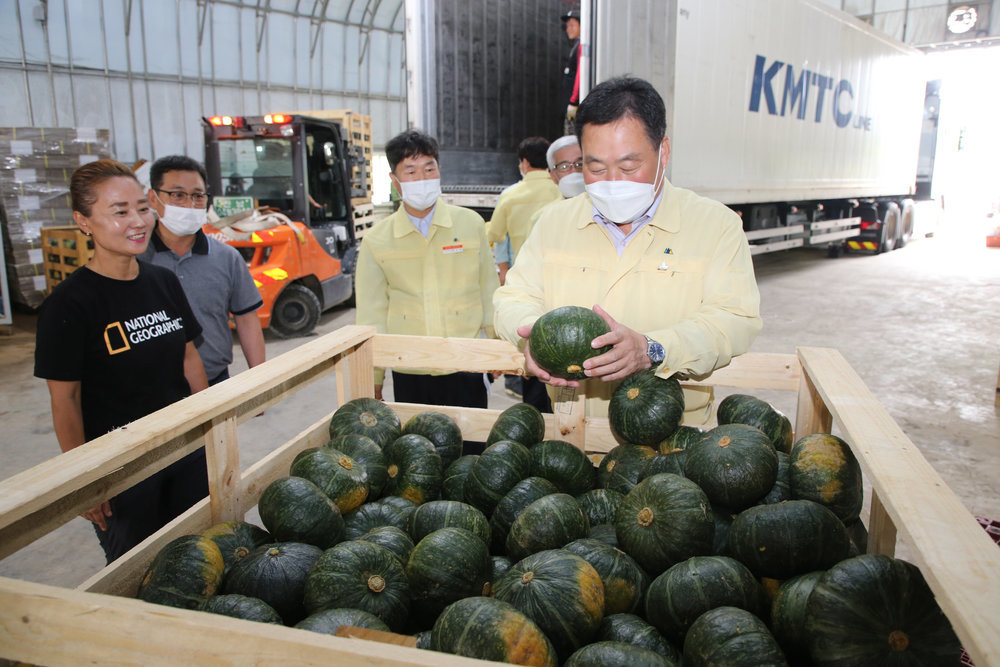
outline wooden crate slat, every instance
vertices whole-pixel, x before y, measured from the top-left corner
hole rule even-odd
[[[523,367],[523,355],[507,342],[498,340],[459,338],[430,338],[419,336],[381,334],[375,338],[373,364],[378,367],[442,370],[448,371],[461,370],[476,372],[500,371],[514,372]]]
[[[864,473],[896,530],[905,537],[923,574],[964,645],[977,664],[995,664],[1000,658],[1000,551],[956,496],[875,398],[839,352],[828,348],[799,348],[800,360],[858,458]],[[877,534],[875,540],[885,539]]]

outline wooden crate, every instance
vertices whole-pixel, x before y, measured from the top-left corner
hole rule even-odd
[[[286,474],[295,453],[327,442],[329,415],[309,426],[260,461],[243,470],[239,460],[237,425],[334,372],[338,405],[353,397],[374,396],[372,366],[481,371],[521,369],[524,360],[514,347],[502,341],[377,335],[372,327],[348,326],[308,343],[248,371],[0,483],[0,557],[4,557],[197,448],[206,446],[211,495],[73,591],[0,577],[0,657],[40,664],[98,662],[180,663],[293,661],[301,664],[474,665],[482,662],[415,649],[324,635],[219,616],[208,619],[200,613],[131,600],[142,572],[163,544],[181,535],[194,533],[222,520],[243,519],[269,482]],[[829,348],[798,348],[796,355],[746,354],[701,384],[797,392],[796,435],[829,431],[834,422],[851,445],[872,485],[869,551],[892,555],[899,530],[972,659],[979,665],[1000,664],[1000,550],[894,422],[839,353]],[[555,414],[546,415],[546,437],[567,439],[593,454],[609,451],[616,444],[605,419],[583,417],[583,396],[555,406]],[[468,440],[485,440],[498,411],[440,406],[435,408],[454,417]],[[393,403],[402,422],[428,406]]]
[[[71,273],[88,262],[94,253],[93,239],[84,234],[76,225],[69,226],[41,227],[41,233],[44,268],[47,292],[51,292],[52,288],[64,279]]]

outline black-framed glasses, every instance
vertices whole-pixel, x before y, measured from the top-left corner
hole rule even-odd
[[[200,208],[206,208],[211,197],[211,194],[198,192],[190,193],[180,190],[170,190],[154,189],[159,194],[166,195],[169,204],[176,206],[181,206],[186,207],[190,204]]]
[[[583,167],[583,162],[581,161],[572,162],[566,161],[555,164],[555,170],[561,173],[566,173],[573,170],[580,171]]]

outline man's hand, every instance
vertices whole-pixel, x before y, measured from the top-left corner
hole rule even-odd
[[[96,524],[102,532],[107,532],[107,526],[106,518],[112,515],[109,502],[107,501],[81,514],[82,517]]]
[[[526,375],[537,377],[541,381],[552,386],[559,387],[579,387],[579,382],[574,380],[568,380],[554,377],[537,365],[530,353],[529,344],[527,341],[524,349]],[[527,340],[530,335],[532,325],[525,325],[517,328],[517,334]]]
[[[376,384],[374,387],[374,398],[378,400],[383,400],[383,384]]]
[[[617,322],[599,306],[595,305],[593,310],[601,316],[611,328],[610,332],[596,338],[591,342],[594,348],[612,345],[611,351],[587,360],[583,364],[586,375],[607,382],[621,380],[635,372],[650,368],[652,363],[647,354],[647,343],[645,336]]]

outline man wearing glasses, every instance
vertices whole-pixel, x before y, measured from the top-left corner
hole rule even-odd
[[[158,159],[151,167],[148,200],[157,214],[158,222],[148,248],[140,259],[170,269],[178,276],[203,333],[195,342],[210,384],[217,384],[229,377],[229,365],[233,359],[232,335],[229,325],[229,313],[233,314],[237,334],[249,367],[253,367],[265,361],[265,346],[261,327],[256,311],[263,303],[244,260],[234,248],[205,235],[201,228],[205,223],[210,198],[206,188],[207,175],[203,165],[187,156],[175,155]]]

